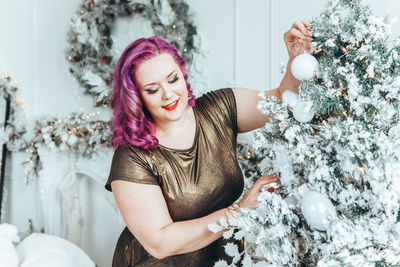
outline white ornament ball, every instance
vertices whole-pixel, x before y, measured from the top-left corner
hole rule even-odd
[[[299,95],[294,92],[289,90],[285,90],[282,94],[281,99],[282,97],[282,102],[284,105],[288,105],[292,107],[294,107],[299,101]]]
[[[304,123],[308,122],[312,120],[314,116],[314,112],[312,108],[312,103],[310,102],[304,102],[300,101],[296,103],[296,104],[293,108],[292,112],[295,119],[300,122]]]
[[[320,193],[313,191],[308,191],[303,197],[301,201],[301,209],[304,217],[309,225],[313,228],[321,231],[325,231],[329,228],[331,220],[336,217],[336,209],[328,198],[324,195]]]
[[[294,77],[299,80],[306,80],[310,79],[314,76],[316,72],[318,67],[318,63],[315,57],[307,53],[303,53],[295,57],[291,65],[291,71]]]

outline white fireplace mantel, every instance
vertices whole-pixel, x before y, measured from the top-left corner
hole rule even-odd
[[[69,186],[71,190],[69,194],[78,194],[75,190],[77,181],[76,174],[82,174],[88,177],[94,181],[104,186],[108,176],[112,158],[113,150],[109,148],[103,149],[91,158],[77,157],[69,152],[61,152],[44,147],[41,147],[38,151],[43,167],[39,174],[39,180],[40,192],[44,216],[44,225],[46,233],[62,237],[67,239],[68,224],[72,224],[67,219],[72,214],[66,214],[65,206],[73,207],[72,212],[80,214],[79,196],[74,198],[74,203],[63,203],[62,198],[62,190]],[[107,192],[102,196],[105,196],[112,207],[118,212],[112,198],[106,196]],[[77,231],[79,236],[81,229],[75,229],[68,229],[71,231]],[[64,202],[71,202],[72,200],[65,201],[64,197]]]

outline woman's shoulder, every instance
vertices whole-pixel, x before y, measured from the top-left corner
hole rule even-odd
[[[220,104],[220,102],[224,102],[226,104],[230,102],[235,100],[234,98],[234,94],[232,88],[228,87],[230,88],[222,88],[211,91],[208,92],[204,94],[196,99],[196,105],[203,105],[201,106],[207,105]]]
[[[212,97],[219,97],[231,94],[233,94],[233,91],[231,87],[228,87],[224,88],[220,88],[213,90],[207,92],[200,96],[201,97],[196,98],[196,102],[198,100],[206,99]]]
[[[208,120],[215,124],[219,125],[223,130],[227,126],[233,129],[235,134],[237,133],[237,114],[235,97],[232,88],[222,88],[207,93],[200,97],[199,100],[196,100],[195,109],[197,109],[199,113],[204,115],[203,118]]]
[[[115,150],[112,161],[112,165],[120,166],[117,168],[128,168],[140,166],[146,168],[144,169],[152,170],[155,165],[155,162],[152,150],[146,149],[140,147],[129,145],[120,146]]]
[[[151,150],[131,145],[122,145],[124,146],[119,146],[115,149],[114,153],[114,157],[122,158],[126,159],[131,158],[129,159],[143,160],[152,156]]]

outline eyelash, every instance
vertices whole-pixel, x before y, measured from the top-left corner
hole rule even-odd
[[[178,76],[176,73],[175,76],[171,79],[173,80],[167,81],[171,84],[174,83],[179,80]],[[157,92],[158,88],[152,90],[151,89],[146,91],[149,93],[150,94],[155,94],[153,93]]]
[[[169,83],[174,83],[179,79],[177,74],[176,73],[172,80],[169,81]]]
[[[158,89],[159,88],[152,90],[148,90],[146,91],[150,94],[154,94]]]

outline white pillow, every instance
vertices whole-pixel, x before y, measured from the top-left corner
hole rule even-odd
[[[17,246],[16,250],[21,264],[20,267],[95,267],[94,263],[84,251],[72,243],[59,237],[40,233],[33,233],[27,237]]]
[[[13,225],[4,223],[0,225],[0,265],[6,267],[18,267],[18,262],[19,264],[17,253],[14,246],[12,241],[17,235],[17,228]]]

